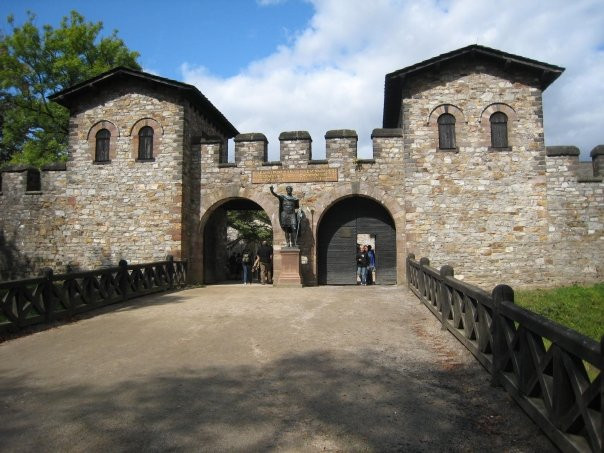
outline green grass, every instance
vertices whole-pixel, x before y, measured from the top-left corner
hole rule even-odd
[[[546,317],[556,322],[573,329],[599,342],[604,333],[604,282],[590,286],[573,286],[544,290],[517,291],[515,295],[516,304]]]

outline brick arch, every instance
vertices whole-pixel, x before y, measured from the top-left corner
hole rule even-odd
[[[132,138],[132,158],[137,159],[138,155],[139,137],[139,133],[142,128],[148,126],[153,129],[153,156],[154,158],[160,154],[161,150],[161,138],[164,133],[164,129],[158,121],[152,118],[141,118],[135,122],[131,129],[129,134]]]
[[[383,206],[390,215],[393,220],[396,231],[396,241],[397,249],[396,253],[397,279],[397,284],[402,284],[405,280],[406,247],[405,234],[405,214],[404,209],[395,198],[389,196],[385,190],[376,188],[375,186],[367,183],[362,183],[358,186],[358,190],[351,190],[351,186],[339,187],[334,190],[322,193],[316,200],[312,226],[315,243],[318,239],[318,229],[325,214],[336,204],[346,198],[357,196],[370,199]],[[314,252],[313,272],[317,276],[318,268],[318,249],[316,246]]]
[[[107,120],[100,120],[89,129],[86,140],[87,140],[89,152],[91,156],[91,160],[95,162],[96,140],[96,134],[103,129],[107,129],[111,134],[109,148],[109,159],[112,160],[116,158],[117,154],[117,140],[120,136],[119,129],[115,125],[115,124]]]
[[[234,185],[230,187],[214,190],[210,193],[204,193],[200,211],[199,224],[199,230],[197,233],[202,234],[208,219],[214,211],[217,208],[226,202],[233,199],[240,198],[246,199],[259,205],[267,214],[270,218],[273,230],[273,243],[278,235],[275,230],[279,230],[284,240],[284,235],[279,227],[278,208],[278,204],[275,198],[270,194],[263,193],[254,188],[242,188],[238,185]]]
[[[488,105],[482,112],[479,119],[481,139],[481,146],[487,150],[507,151],[512,150],[517,145],[515,135],[516,124],[518,121],[518,116],[515,110],[507,104],[499,102]],[[497,112],[503,112],[508,118],[507,128],[508,140],[508,148],[491,148],[491,133],[490,116]]]
[[[454,105],[450,104],[441,104],[433,109],[430,113],[428,117],[427,125],[435,126],[439,117],[443,114],[448,113],[453,115],[456,119],[456,123],[461,124],[467,122],[464,115],[462,110],[458,107]]]
[[[228,201],[237,198],[242,198],[253,202],[260,206],[267,214],[271,222],[273,237],[273,244],[281,243],[285,241],[285,236],[280,227],[278,215],[278,204],[272,194],[259,191],[258,188],[244,188],[239,185],[234,184],[228,187],[221,188],[202,194],[202,199],[199,216],[193,228],[191,249],[188,255],[190,265],[190,274],[192,281],[196,281],[203,282],[204,278],[203,258],[204,248],[203,240],[205,228],[209,219],[216,209]]]
[[[481,113],[479,121],[483,127],[490,127],[489,121],[492,114],[498,112],[503,112],[508,118],[509,122],[514,121],[514,122],[518,121],[518,117],[516,111],[512,107],[507,104],[503,103],[492,103],[485,108]]]

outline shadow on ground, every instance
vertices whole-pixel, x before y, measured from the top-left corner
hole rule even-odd
[[[397,363],[385,356],[377,357],[370,350],[352,353],[316,351],[287,357],[263,365],[205,368],[202,362],[176,373],[123,381],[109,385],[36,387],[36,376],[0,377],[2,392],[0,399],[0,451],[81,451],[178,450],[264,451],[273,449],[311,451],[485,451],[552,451],[553,447],[499,389],[485,395],[488,376],[478,368],[462,366],[448,370],[424,363]]]

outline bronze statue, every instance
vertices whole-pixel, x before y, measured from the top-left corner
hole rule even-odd
[[[270,190],[273,195],[279,199],[279,218],[281,227],[285,233],[287,246],[296,248],[300,224],[301,221],[304,216],[302,211],[299,208],[299,199],[292,194],[293,190],[291,186],[286,186],[286,195],[280,195],[275,192],[273,187],[271,184]]]

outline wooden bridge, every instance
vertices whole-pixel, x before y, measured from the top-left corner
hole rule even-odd
[[[185,282],[186,264],[172,261],[102,270],[92,273],[73,274],[0,284],[2,310],[13,329],[56,318],[83,318],[74,323],[63,323],[0,343],[0,419],[0,450],[14,451],[47,450],[154,449],[211,450],[478,451],[488,445],[499,450],[550,451],[554,448],[547,436],[563,451],[601,450],[601,346],[514,306],[512,290],[500,286],[491,294],[458,281],[448,266],[438,271],[410,256],[407,261],[409,287],[320,287],[290,289],[261,286],[220,285],[174,291]],[[597,367],[597,375],[585,372],[585,362]]]

